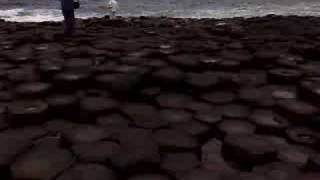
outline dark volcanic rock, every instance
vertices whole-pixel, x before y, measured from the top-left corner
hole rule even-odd
[[[170,125],[179,123],[183,123],[188,122],[192,120],[192,114],[183,110],[167,109],[165,109],[160,111],[160,116],[162,117],[162,121],[167,121]]]
[[[123,107],[122,110],[127,116],[133,120],[134,124],[138,126],[139,127],[150,129],[159,128],[164,126],[167,125],[168,122],[167,122],[160,117],[159,114],[160,114],[156,108],[150,105],[145,104],[133,103],[132,104],[128,104]]]
[[[159,96],[156,99],[158,103],[161,107],[168,108],[174,108],[181,109],[185,108],[187,103],[190,98],[188,96],[180,94],[163,94]]]
[[[11,102],[8,106],[8,117],[9,115],[8,123],[10,124],[19,126],[24,125],[37,124],[45,122],[48,109],[48,104],[40,100],[32,100],[30,101],[15,101]]]
[[[181,179],[188,180],[199,180],[197,179],[206,180],[218,180],[220,179],[222,175],[220,174],[219,173],[204,169],[197,169],[190,171],[183,175]]]
[[[276,162],[277,163],[272,163],[261,166],[258,166],[253,169],[253,172],[257,173],[269,178],[276,180],[288,180],[297,179],[298,176],[299,178],[300,173],[298,168],[296,166],[284,163],[280,163]]]
[[[296,82],[302,75],[302,73],[296,70],[288,69],[273,69],[268,72],[268,78],[270,82],[277,83],[285,83]]]
[[[223,116],[227,118],[244,119],[248,118],[248,117],[250,113],[250,108],[246,106],[242,105],[234,104],[229,104],[231,105],[226,105],[222,107],[223,112],[222,113]]]
[[[236,171],[230,167],[226,162],[222,155],[222,148],[223,142],[217,139],[213,139],[215,138],[211,139],[201,147],[201,165],[203,168],[212,172],[219,173],[231,173]]]
[[[72,148],[73,151],[80,160],[88,162],[99,163],[104,163],[108,160],[110,160],[120,152],[120,146],[117,144],[113,142],[103,141],[105,142],[101,142],[85,143],[75,144]]]
[[[50,84],[46,83],[38,82],[34,82],[30,83],[26,83],[18,85],[15,90],[15,93],[20,96],[30,98],[35,98],[44,97],[48,92],[50,88]]]
[[[293,122],[299,124],[304,124],[308,123],[308,119],[319,112],[318,108],[312,105],[302,101],[296,100],[281,100],[277,102],[276,107],[279,113],[290,119],[290,122]]]
[[[166,84],[171,83],[176,83],[184,79],[185,75],[184,72],[177,68],[171,67],[164,67],[160,69],[154,72],[153,71],[152,77],[153,77],[161,82]]]
[[[91,121],[96,117],[100,115],[104,114],[108,112],[111,112],[115,110],[119,107],[119,102],[116,101],[116,100],[109,98],[101,97],[97,96],[99,97],[85,97],[80,100],[80,107],[82,111],[84,117],[82,117],[90,120],[88,121]]]
[[[244,87],[246,88],[241,88],[239,91],[239,99],[244,102],[250,105],[261,107],[270,107],[274,105],[274,100],[272,96],[272,91],[267,88],[262,88]]]
[[[0,175],[4,178],[9,178],[10,173],[9,168],[10,164],[14,161],[16,157],[28,149],[31,145],[31,143],[27,141],[15,140],[10,139],[6,138],[0,138],[0,142],[4,144],[5,144],[5,148],[1,148],[0,151]]]
[[[289,140],[293,141],[293,142],[305,145],[314,145],[320,142],[320,135],[319,133],[314,131],[311,129],[300,127],[291,127],[286,130],[287,137],[288,135]]]
[[[254,123],[257,125],[259,131],[264,132],[269,132],[273,133],[284,129],[288,127],[289,125],[289,121],[284,118],[274,113],[273,111],[265,109],[257,109],[259,110],[255,110],[250,116],[249,119]]]
[[[218,129],[221,131],[225,134],[228,135],[237,135],[248,134],[252,134],[254,133],[256,129],[255,125],[252,124],[248,122],[240,120],[223,120],[220,124],[219,122]]]
[[[204,122],[202,123],[214,124],[221,121],[222,119],[222,112],[214,111],[209,111],[207,112],[200,112],[196,114],[195,114],[194,118],[199,121]]]
[[[154,134],[154,138],[157,143],[162,147],[181,148],[195,148],[198,144],[197,140],[190,135],[182,131],[170,129],[160,129],[162,130],[157,130]]]
[[[56,179],[59,180],[72,180],[76,179],[79,180],[116,180],[116,177],[114,172],[110,169],[102,165],[96,164],[77,164],[76,166],[69,170],[68,170],[61,175],[61,176]]]
[[[130,120],[129,120],[123,116],[119,114],[109,114],[111,115],[102,116],[98,117],[97,120],[97,124],[106,127],[128,127],[130,123]]]
[[[244,135],[231,135],[224,138],[223,152],[225,156],[225,158],[231,159],[240,163],[246,164],[248,165],[265,163],[274,161],[276,157],[276,150],[274,146],[262,136]]]
[[[67,131],[63,133],[63,137],[70,143],[74,144],[81,143],[88,143],[97,142],[107,138],[111,136],[111,133],[107,131],[107,129],[93,125],[78,125]]]
[[[142,175],[136,175],[129,178],[126,180],[170,180],[169,177],[168,177],[164,175],[156,174],[144,174]]]
[[[316,81],[317,82],[314,82],[310,80],[304,80],[306,81],[302,81],[299,85],[299,92],[301,96],[307,100],[312,102],[316,104],[319,104],[320,102],[320,83]]]
[[[68,71],[60,72],[54,76],[55,82],[55,88],[62,91],[73,91],[82,88],[86,87],[88,84],[89,73],[83,72],[70,71],[70,70]]]
[[[129,128],[120,133],[119,138],[121,148],[118,154],[112,158],[112,161],[114,165],[121,168],[125,168],[128,166],[134,165],[140,163],[155,163],[160,161],[160,157],[159,150],[158,146],[152,138],[152,135],[150,131],[141,129],[133,128]]]
[[[190,171],[193,169],[194,169],[200,165],[200,164],[199,160],[195,154],[191,153],[173,153],[169,154],[166,154],[164,157],[162,162],[161,163],[161,167],[171,173],[185,173]]]
[[[25,154],[18,158],[14,164],[11,167],[12,176],[17,179],[52,179],[64,170],[68,168],[73,162],[73,158],[71,153],[66,150],[58,148],[46,147],[40,146],[32,149]]]
[[[213,87],[215,84],[216,86],[218,82],[218,78],[216,74],[212,72],[206,72],[202,73],[191,73],[187,74],[187,80],[186,80],[189,85],[194,88],[199,88],[201,89]]]
[[[46,98],[46,100],[49,106],[49,111],[52,116],[58,117],[62,117],[64,118],[70,116],[74,116],[78,113],[77,110],[78,110],[80,105],[79,101],[80,101],[78,97],[73,95],[61,94],[52,94]]]
[[[211,103],[216,104],[221,104],[230,103],[236,99],[235,94],[231,92],[226,92],[226,91],[224,92],[218,92],[208,93],[201,96],[201,98]]]

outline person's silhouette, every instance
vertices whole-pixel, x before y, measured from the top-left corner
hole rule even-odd
[[[73,34],[74,32],[74,23],[75,19],[74,10],[74,0],[60,0],[61,2],[61,7],[64,18],[64,33],[69,36]]]

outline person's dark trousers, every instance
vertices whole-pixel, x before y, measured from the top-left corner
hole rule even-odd
[[[74,10],[62,10],[64,18],[64,31],[65,35],[71,36],[74,32],[74,20],[75,22]]]

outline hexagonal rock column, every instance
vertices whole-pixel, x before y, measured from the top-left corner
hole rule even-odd
[[[46,146],[39,146],[32,149],[18,158],[15,163],[11,167],[11,171],[13,178],[18,179],[32,179],[47,180],[52,179],[64,170],[66,169],[73,163],[74,159],[72,155],[69,151],[55,147],[54,148]]]
[[[249,166],[271,162],[276,160],[276,149],[271,142],[267,141],[263,136],[255,135],[231,135],[226,137],[225,137],[224,141],[223,150],[224,157],[232,161],[238,162],[239,163],[243,165]]]
[[[77,165],[73,167],[73,168],[64,172],[61,176],[56,179],[59,180],[76,180],[74,179],[81,180],[116,180],[116,177],[114,172],[108,168],[102,165],[96,164],[77,164]]]
[[[160,160],[159,147],[152,138],[151,131],[135,128],[129,128],[120,133],[118,139],[120,142],[120,146],[121,148],[118,154],[112,158],[112,163],[117,167],[126,169],[129,166],[134,166],[140,163],[158,163]]]

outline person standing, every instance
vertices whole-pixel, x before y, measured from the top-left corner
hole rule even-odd
[[[109,9],[110,13],[110,18],[113,19],[115,18],[116,14],[117,10],[118,12],[119,7],[118,2],[115,0],[109,0],[109,2],[107,2],[107,8]]]
[[[62,13],[64,17],[64,34],[68,36],[72,35],[74,32],[74,23],[75,19],[74,10],[75,9],[74,4],[74,0],[60,0],[61,2],[61,7]]]

